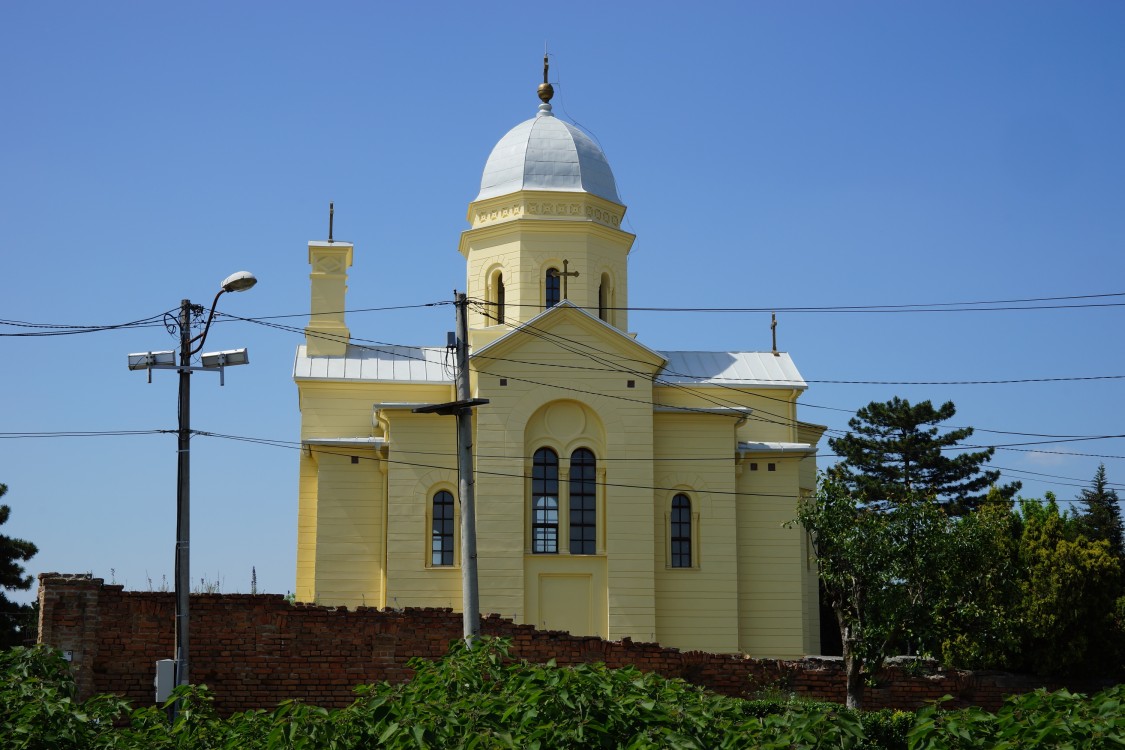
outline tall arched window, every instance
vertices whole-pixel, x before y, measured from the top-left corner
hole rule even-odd
[[[571,554],[596,554],[596,459],[591,451],[585,448],[576,450],[572,453],[569,474],[569,510],[570,550]]]
[[[532,492],[532,553],[558,553],[558,528],[559,524],[558,511],[559,502],[558,491],[558,455],[549,448],[540,448],[535,453],[533,459]]]
[[[432,536],[431,547],[432,553],[431,566],[452,566],[454,562],[454,501],[453,496],[450,492],[443,490],[434,494],[432,501]]]
[[[496,277],[495,294],[495,319],[498,324],[503,324],[505,320],[505,287],[502,273],[498,273]]]
[[[678,568],[692,568],[692,515],[690,498],[685,494],[680,493],[674,496],[672,501],[671,522],[671,567]]]
[[[545,273],[545,303],[547,308],[553,307],[559,303],[561,299],[561,288],[559,272],[557,268],[549,268]]]
[[[609,278],[608,274],[602,274],[601,281],[599,287],[598,300],[599,318],[605,322],[609,322],[609,315],[610,301],[609,303],[610,287]]]

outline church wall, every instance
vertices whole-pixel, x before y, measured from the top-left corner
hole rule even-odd
[[[452,385],[432,384],[398,384],[371,382],[298,381],[300,403],[302,415],[301,438],[370,437],[373,433],[373,404],[380,402],[425,403],[443,403],[453,399]]]
[[[297,568],[295,594],[297,601],[312,601],[315,597],[315,561],[317,542],[317,464],[309,452],[302,450],[300,459],[299,476],[297,551]]]
[[[654,546],[657,623],[656,641],[686,650],[733,652],[738,650],[737,564],[734,463],[731,447],[735,419],[726,416],[659,413],[654,418],[654,519],[656,534]],[[678,491],[687,495],[692,503],[692,568],[672,568],[670,559],[671,501]]]
[[[524,457],[522,435],[517,439],[509,434],[507,419],[512,403],[526,390],[514,382],[511,387],[498,387],[497,378],[486,375],[477,377],[478,386],[475,395],[490,399],[490,404],[474,409],[475,425],[474,449],[477,456],[476,515],[478,554],[478,574],[481,612],[498,613],[522,622],[528,614],[524,597],[524,563],[525,483],[522,477],[530,472]]]
[[[653,416],[651,408],[651,381],[638,377],[633,388],[626,387],[626,376],[619,373],[610,375],[605,393],[643,402],[610,399],[591,399],[592,406],[605,418],[603,410],[611,408],[616,411],[616,420],[606,419],[608,455],[632,460],[606,462],[606,546],[609,551],[609,638],[614,639],[627,637],[651,639],[656,630],[655,613],[655,565],[654,560],[655,528],[652,513],[653,462]]]
[[[331,606],[368,602],[375,606],[382,600],[381,563],[383,555],[382,483],[379,464],[373,450],[342,450],[321,448],[314,453],[317,469],[316,525],[318,542],[315,553],[315,583],[313,598],[316,603]]]
[[[800,457],[779,455],[762,454],[749,456],[739,481],[738,518],[739,549],[743,551],[739,563],[740,650],[757,657],[788,658],[804,655],[806,640],[804,636],[807,561],[803,558],[801,541],[803,530],[785,526],[796,517]],[[751,471],[750,462],[758,463],[758,471]],[[776,466],[775,472],[767,470],[770,463]]]
[[[386,564],[387,578],[386,606],[396,608],[407,606],[461,608],[461,575],[459,553],[452,566],[433,566],[431,555],[431,503],[434,492],[445,490],[455,495],[455,508],[460,508],[457,489],[456,427],[454,417],[429,414],[414,414],[405,409],[388,411],[389,437],[388,469],[387,550]],[[459,550],[459,523],[455,528],[455,550]]]
[[[595,601],[593,611],[607,611],[597,632],[607,632],[610,638],[625,636],[651,638],[655,630],[653,592],[653,533],[651,488],[652,413],[648,405],[650,382],[641,377],[606,371],[582,353],[593,347],[606,351],[622,345],[610,339],[603,329],[591,334],[594,321],[554,323],[548,333],[579,353],[570,352],[553,342],[528,336],[515,351],[491,352],[476,361],[478,394],[493,401],[477,411],[477,446],[479,454],[523,456],[522,464],[517,471],[513,461],[505,462],[507,472],[531,475],[531,452],[545,444],[555,448],[564,460],[575,447],[591,447],[598,459],[600,481],[634,487],[603,487],[599,489],[600,539],[611,556],[533,555],[530,550],[529,481],[516,488],[510,483],[490,482],[505,497],[505,508],[518,508],[519,537],[512,542],[525,558],[519,561],[525,577],[520,583],[522,618],[534,623],[540,614],[538,600],[542,575],[589,576]],[[605,430],[602,438],[549,421],[539,427],[531,424],[533,415],[545,405],[560,401],[584,405]],[[477,516],[482,536],[487,523],[512,523],[514,516],[486,518],[483,511]],[[604,589],[598,582],[600,574],[591,566],[593,558],[601,558],[606,571]],[[578,583],[568,587],[562,583],[555,590],[580,595]],[[640,462],[605,460],[622,457],[640,457]],[[482,577],[482,612],[487,597]],[[498,466],[497,458],[477,465]],[[504,555],[502,566],[511,565],[511,557]],[[508,386],[498,386],[500,377],[507,378]],[[559,383],[560,387],[538,385],[549,382]],[[627,380],[633,380],[635,388],[627,388]],[[619,400],[614,395],[636,400]],[[566,492],[565,480],[559,490]]]

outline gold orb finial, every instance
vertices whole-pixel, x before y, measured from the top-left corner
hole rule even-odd
[[[537,92],[540,99],[545,104],[549,103],[554,94],[554,90],[552,86],[548,81],[548,71],[549,67],[548,56],[545,51],[544,62],[543,83],[539,85]]]

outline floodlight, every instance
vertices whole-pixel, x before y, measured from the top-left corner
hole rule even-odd
[[[156,352],[132,353],[128,355],[128,365],[130,370],[145,370],[157,365],[162,365],[175,366],[175,351],[158,351]]]
[[[243,348],[241,349],[228,350],[217,352],[205,353],[201,354],[202,366],[209,369],[231,366],[249,364],[248,349]]]
[[[237,292],[244,291],[254,286],[257,282],[256,277],[251,273],[247,271],[239,271],[225,278],[221,283],[221,289],[226,292]]]

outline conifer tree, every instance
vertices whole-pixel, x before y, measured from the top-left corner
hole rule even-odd
[[[1103,539],[1109,542],[1111,551],[1118,557],[1125,557],[1125,536],[1118,495],[1115,489],[1109,488],[1104,463],[1099,465],[1090,488],[1081,491],[1077,499],[1084,507],[1080,514],[1080,520],[1083,531],[1094,541]]]
[[[5,648],[15,645],[20,645],[25,638],[24,630],[33,607],[10,601],[3,590],[28,590],[32,584],[32,576],[24,576],[24,567],[18,563],[28,560],[38,552],[37,547],[30,542],[0,534],[0,596],[0,648]],[[10,516],[10,508],[6,505],[0,505],[0,525],[4,524]],[[8,487],[4,484],[0,484],[0,499],[6,494]]]
[[[961,443],[973,434],[971,426],[942,431],[939,425],[955,416],[956,408],[950,400],[936,409],[929,400],[913,405],[907,400],[895,397],[887,402],[872,402],[859,410],[849,422],[850,431],[843,437],[829,439],[830,448],[843,460],[831,470],[832,476],[864,501],[874,503],[897,503],[913,496],[929,497],[946,505],[953,512],[959,513],[980,503],[1000,477],[1000,471],[984,469],[984,464],[991,460],[995,449],[953,453]],[[1004,499],[1011,499],[1022,485],[1018,482],[996,487]]]

